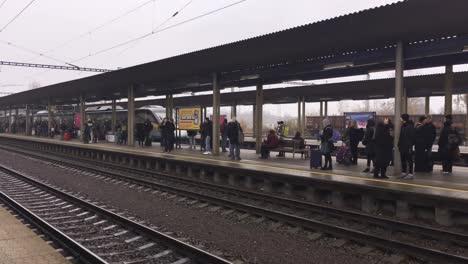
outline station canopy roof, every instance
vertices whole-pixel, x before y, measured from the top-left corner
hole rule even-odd
[[[401,40],[405,45],[405,69],[412,69],[453,64],[468,63],[468,17],[465,12],[468,8],[468,0],[407,0],[392,4],[293,28],[249,39],[189,53],[119,70],[35,89],[0,98],[0,106],[32,104],[46,104],[50,98],[56,104],[77,103],[81,94],[85,95],[88,102],[113,99],[125,98],[129,87],[134,85],[136,97],[206,91],[212,90],[212,73],[219,73],[222,87],[244,87],[259,84],[279,83],[292,80],[309,80],[365,74],[374,71],[394,69],[395,53],[395,44]],[[353,94],[353,90],[342,90],[350,98]],[[337,94],[339,91],[326,90]],[[314,89],[318,87],[311,86],[307,89]]]

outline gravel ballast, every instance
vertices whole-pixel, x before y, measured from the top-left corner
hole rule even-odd
[[[287,228],[279,228],[279,230],[273,230],[268,222],[258,224],[247,219],[239,220],[235,215],[223,216],[221,210],[207,206],[202,208],[184,201],[178,201],[181,197],[172,198],[153,194],[137,186],[130,188],[131,184],[127,185],[111,183],[95,177],[57,167],[44,162],[1,150],[0,153],[3,157],[0,163],[11,168],[37,178],[47,181],[52,184],[80,194],[92,200],[103,202],[110,206],[126,212],[162,230],[174,232],[178,236],[189,238],[189,242],[197,246],[203,246],[211,252],[218,250],[224,253],[224,257],[240,260],[247,263],[363,263],[376,263],[375,259],[371,257],[367,258],[347,250],[347,246],[335,248],[319,240],[315,241],[309,240],[304,232],[288,232]]]

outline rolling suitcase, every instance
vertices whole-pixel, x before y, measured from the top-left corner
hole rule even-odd
[[[313,169],[313,168],[316,169],[321,168],[322,164],[322,154],[319,148],[315,148],[311,147],[310,150],[310,156],[309,154],[310,162],[310,168]]]

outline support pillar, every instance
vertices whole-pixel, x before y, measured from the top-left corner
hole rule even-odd
[[[301,124],[301,134],[303,138],[305,138],[306,122],[306,100],[304,96],[302,99],[302,110],[301,119],[302,117]]]
[[[173,100],[173,95],[166,95],[166,118],[171,119],[169,118],[173,118],[173,105],[174,107]]]
[[[322,120],[323,117],[323,101],[320,101],[320,116]]]
[[[425,99],[425,115],[429,115],[430,113],[430,96],[426,96]]]
[[[465,95],[465,103],[466,107],[465,122],[465,138],[468,138],[468,93],[466,94]],[[468,146],[468,142],[466,140],[465,142],[465,146]]]
[[[12,131],[12,108],[10,105],[9,109],[8,124],[8,130],[11,135]]]
[[[255,135],[256,143],[256,150],[257,154],[260,153],[262,140],[262,136],[263,118],[263,85],[259,84],[258,84],[256,88],[256,131]]]
[[[402,113],[408,113],[408,99],[406,89],[403,85],[402,91],[401,108]]]
[[[302,102],[300,97],[298,97],[298,101],[297,103],[298,107],[298,111],[297,126],[297,131],[302,131],[302,113],[301,108]]]
[[[212,138],[213,144],[212,152],[214,156],[219,156],[220,150],[220,116],[220,83],[219,74],[217,73],[213,73],[213,121],[212,119],[213,127],[213,140]]]
[[[236,103],[235,101],[233,106],[231,106],[231,118],[236,117],[237,117],[237,101]]]
[[[111,123],[111,130],[112,132],[116,132],[117,117],[116,108],[116,101],[114,98],[112,101],[112,106]]]
[[[17,108],[15,108],[15,114],[14,121],[16,129],[15,133],[18,133],[19,129],[19,121],[18,123],[19,109]]]
[[[134,85],[131,85],[128,89],[128,104],[127,109],[128,107],[127,127],[127,135],[128,133],[127,141],[127,145],[133,147],[135,144],[134,132],[135,122],[135,97],[134,95],[135,89]]]
[[[255,104],[253,105],[252,105],[253,121],[253,129],[252,134],[253,138],[256,138],[256,126],[257,122],[256,119],[257,118],[256,111],[256,104]]]
[[[26,136],[30,136],[31,134],[30,111],[29,106],[27,105],[24,107],[26,108],[25,111],[26,111],[25,116],[25,134]]]
[[[396,53],[395,78],[395,104],[394,131],[394,164],[393,168],[395,177],[401,173],[401,168],[400,153],[398,147],[399,138],[400,134],[399,132],[401,127],[401,121],[400,117],[402,113],[402,106],[401,102],[403,94],[404,62],[404,48],[402,42],[397,42]]]
[[[86,118],[85,107],[85,99],[84,95],[81,95],[80,98],[80,136],[82,143],[84,140],[84,134]]]
[[[53,120],[52,111],[52,104],[50,99],[49,98],[47,110],[48,112],[48,131],[47,135],[51,136],[48,134],[51,132],[52,124],[52,118]]]
[[[324,116],[327,117],[328,115],[328,101],[324,101]]]
[[[444,113],[445,115],[452,114],[452,103],[453,91],[454,79],[453,66],[451,65],[447,65],[446,67],[445,80],[444,86],[445,96],[445,102]]]

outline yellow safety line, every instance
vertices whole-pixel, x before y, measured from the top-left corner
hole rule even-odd
[[[366,181],[385,183],[390,183],[400,185],[415,187],[428,188],[437,190],[450,191],[455,191],[464,193],[468,193],[468,190],[450,188],[433,186],[402,182],[385,180],[372,178],[366,178],[355,176],[344,175],[344,174],[329,173],[317,171],[312,171],[304,169],[294,168],[286,168],[286,169],[296,171],[300,172],[304,172],[316,174],[323,176],[338,176],[350,179],[354,179]],[[106,148],[109,150],[127,150],[140,153],[147,154],[149,153],[154,154],[161,154],[166,156],[179,157],[189,157],[193,159],[204,161],[220,161],[225,163],[238,164],[236,165],[243,164],[237,162],[205,158],[195,156],[185,155],[180,155],[165,153],[142,151],[143,150],[119,148],[112,146],[107,146],[103,145],[102,147]],[[249,164],[248,165],[267,168],[272,169],[285,169],[279,167],[257,164]],[[54,142],[53,140],[47,139],[33,139],[36,140]],[[85,146],[85,144],[78,143],[74,142],[69,142],[75,145]],[[394,189],[382,186],[378,186],[381,188],[393,190]],[[256,162],[252,160],[246,160],[246,161]]]

